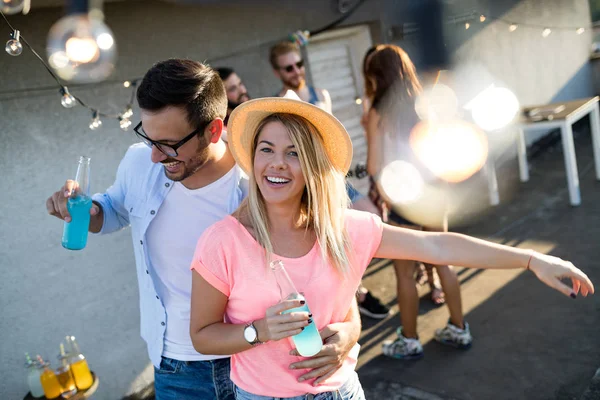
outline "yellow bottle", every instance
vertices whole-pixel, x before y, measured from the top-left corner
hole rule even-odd
[[[61,364],[55,371],[56,375],[61,387],[61,394],[64,399],[68,399],[77,393],[77,389],[71,370],[68,360],[68,356],[65,351],[63,343],[60,343],[60,350],[59,359]]]
[[[73,374],[77,388],[80,390],[85,390],[92,386],[93,382],[93,378],[86,360],[83,358],[71,364],[71,370]]]
[[[37,358],[43,368],[43,370],[40,376],[40,382],[43,388],[44,394],[47,399],[54,399],[59,397],[62,393],[62,389],[58,380],[54,372],[50,367],[49,363],[43,361],[43,360],[38,354]]]
[[[69,352],[71,368],[75,381],[76,385],[79,390],[85,390],[92,386],[93,382],[93,377],[89,368],[87,361],[81,352],[74,336],[67,336],[66,341],[69,348]]]

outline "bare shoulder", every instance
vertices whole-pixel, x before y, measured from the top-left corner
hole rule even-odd
[[[368,115],[370,122],[371,120],[379,122],[380,116],[376,109],[373,107],[371,107],[368,112]]]

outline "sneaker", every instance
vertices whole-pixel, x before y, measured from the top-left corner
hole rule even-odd
[[[375,319],[383,319],[387,317],[390,313],[390,309],[386,306],[376,297],[372,296],[370,292],[367,292],[363,301],[358,303],[359,310],[361,314]]]
[[[389,357],[405,360],[414,360],[424,357],[423,349],[419,339],[407,338],[402,335],[402,327],[397,328],[397,339],[393,341],[384,341],[382,344],[382,350],[383,354]]]
[[[473,339],[471,335],[468,323],[464,321],[464,330],[458,327],[449,322],[443,329],[436,329],[434,336],[435,340],[443,344],[451,346],[456,348],[463,349],[467,349],[471,347],[472,341]]]

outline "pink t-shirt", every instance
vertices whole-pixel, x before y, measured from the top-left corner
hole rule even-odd
[[[228,297],[225,317],[226,323],[243,324],[265,317],[266,309],[281,301],[279,289],[275,277],[266,264],[264,250],[244,227],[232,215],[206,229],[199,240],[191,267],[203,276],[205,280]],[[316,243],[306,255],[298,258],[289,258],[273,255],[273,259],[281,259],[298,292],[303,292],[319,331],[331,323],[344,321],[364,272],[380,244],[382,235],[382,223],[379,217],[370,213],[348,210],[345,217],[346,228],[351,244],[348,270],[343,277],[329,263],[325,263],[321,257],[320,246]],[[233,355],[231,361],[231,378],[236,385],[248,392],[258,395],[276,397],[293,397],[309,393],[317,393],[336,390],[347,380],[356,365],[359,348],[358,343],[339,370],[318,387],[312,387],[312,380],[301,382],[296,380],[308,370],[290,370],[289,365],[304,358],[289,355],[289,351],[293,348],[291,338],[278,341],[272,341]]]

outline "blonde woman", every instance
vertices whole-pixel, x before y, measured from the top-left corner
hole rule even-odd
[[[320,400],[349,399],[365,399],[355,370],[358,347],[340,362],[343,366],[317,386],[311,381],[297,381],[302,371],[288,368],[289,363],[299,359],[288,338],[299,333],[311,323],[320,328],[328,324],[344,321],[354,299],[354,293],[372,257],[418,260],[435,264],[453,264],[484,268],[528,268],[544,283],[568,295],[593,293],[593,286],[585,274],[566,261],[531,251],[508,247],[453,233],[433,233],[410,230],[384,224],[377,215],[348,209],[344,178],[353,156],[350,137],[336,118],[319,108],[299,100],[282,98],[263,98],[249,101],[236,108],[229,119],[230,148],[238,164],[250,177],[249,196],[235,213],[207,229],[199,241],[192,263],[193,272],[190,333],[195,349],[203,353],[232,355],[231,378],[235,385],[237,400],[301,399],[312,398]],[[298,300],[282,301],[276,279],[267,264],[274,259],[283,260],[290,276],[298,290],[303,293],[312,313],[300,312],[282,313],[303,304]],[[569,277],[573,283],[572,288],[562,284],[560,277]]]

